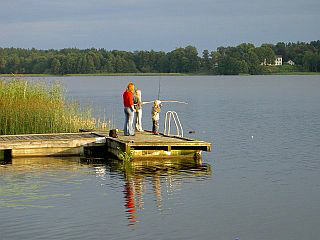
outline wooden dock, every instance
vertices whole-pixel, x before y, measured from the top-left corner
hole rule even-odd
[[[146,131],[139,133],[138,131],[135,136],[125,136],[120,132],[117,139],[109,137],[107,133],[96,132],[80,133],[44,134],[16,135],[12,135],[0,136],[0,150],[3,156],[19,157],[44,156],[85,156],[94,157],[95,155],[104,156],[112,155],[119,159],[123,153],[131,154],[132,158],[161,157],[192,157],[197,158],[201,157],[202,151],[211,151],[211,143],[191,139],[172,136],[167,136],[162,134],[154,136],[151,132]]]
[[[5,135],[7,136],[0,135],[0,150],[6,150],[11,152],[12,157],[44,156],[79,156],[84,155],[84,151],[86,147],[94,146],[105,143],[105,137],[98,135],[94,133],[64,133],[60,134],[41,134],[19,135]]]
[[[147,131],[142,132],[137,132],[135,136],[125,136],[122,134],[117,137],[119,138],[110,138],[110,137],[106,139],[106,145],[109,152],[118,157],[121,152],[131,152],[134,158],[154,157],[158,157],[191,156],[198,157],[202,155],[202,151],[211,151],[211,143],[209,143],[202,141],[191,139],[172,136],[168,136],[161,134],[155,135]]]

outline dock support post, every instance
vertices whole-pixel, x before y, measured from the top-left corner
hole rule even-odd
[[[196,161],[201,160],[202,156],[202,151],[196,151],[194,154],[193,159],[196,160]]]
[[[6,164],[11,163],[12,159],[12,149],[0,149],[0,164]]]

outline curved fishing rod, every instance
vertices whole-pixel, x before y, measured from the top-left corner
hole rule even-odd
[[[156,99],[160,100],[160,96],[161,86],[161,76],[159,76],[159,81],[158,94],[158,98]]]
[[[174,100],[158,100],[162,102],[161,103],[165,102],[172,103],[189,104],[186,102],[185,102]],[[147,102],[142,102],[142,104],[149,104],[155,102],[153,101],[145,101]]]

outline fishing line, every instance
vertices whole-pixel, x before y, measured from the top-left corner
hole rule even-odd
[[[185,121],[182,120],[183,124],[184,126],[185,124],[185,130],[186,130],[185,132],[189,134],[192,134],[198,132],[191,126],[190,121],[187,120],[190,119],[195,119],[195,118],[192,113],[194,112],[190,110],[191,107],[189,103],[188,106],[186,108],[186,117],[189,119],[185,119]]]
[[[159,81],[158,94],[158,98],[156,99],[160,100],[160,96],[161,86],[161,76],[159,76]]]

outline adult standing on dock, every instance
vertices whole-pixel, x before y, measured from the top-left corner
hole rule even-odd
[[[133,83],[129,83],[127,88],[125,92],[123,94],[123,98],[124,108],[125,118],[124,131],[124,135],[129,136],[131,135],[132,137],[135,133],[135,131],[133,126],[134,118],[134,111],[135,113],[134,104],[134,85]]]

